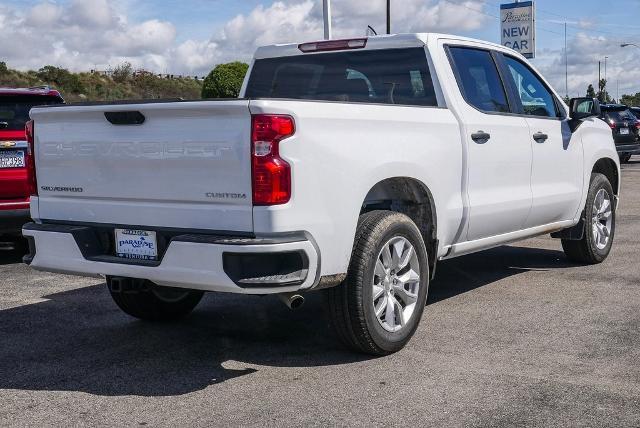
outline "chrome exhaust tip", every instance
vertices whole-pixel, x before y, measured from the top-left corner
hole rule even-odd
[[[289,309],[294,310],[300,309],[303,305],[306,299],[301,295],[297,293],[282,293],[277,295],[279,298]]]

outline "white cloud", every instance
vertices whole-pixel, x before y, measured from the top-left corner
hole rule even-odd
[[[209,40],[188,40],[177,43],[177,29],[166,17],[133,23],[125,10],[117,10],[116,3],[112,0],[74,0],[69,3],[60,3],[45,0],[32,7],[19,10],[0,5],[0,29],[3,35],[3,42],[0,46],[0,57],[14,67],[22,69],[36,69],[48,64],[79,70],[111,67],[126,59],[136,66],[160,72],[205,74],[217,63],[239,59],[247,62],[256,48],[261,45],[319,39],[322,35],[322,13],[320,0],[280,0],[266,5],[259,5],[247,14],[236,16],[217,30]],[[458,5],[442,0],[403,0],[402,6],[394,8],[394,28],[404,32],[419,31],[466,31],[478,28],[485,23],[481,14],[468,19],[469,8],[483,10],[483,3],[478,0],[464,0]],[[368,0],[333,0],[335,37],[361,36],[365,33],[367,25],[374,25],[382,32],[384,24],[384,2],[373,3]]]
[[[28,13],[25,24],[30,27],[34,27],[43,29],[47,29],[56,23],[59,22],[62,16],[63,12],[62,8],[52,3],[42,3],[33,7]]]

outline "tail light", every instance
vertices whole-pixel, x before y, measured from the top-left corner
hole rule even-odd
[[[35,150],[34,127],[34,120],[29,120],[25,126],[25,133],[28,145],[27,151],[26,162],[27,169],[28,175],[28,183],[31,196],[37,196],[38,194],[35,165]]]
[[[252,172],[253,204],[259,206],[265,206],[283,204],[287,203],[291,197],[291,169],[289,164],[279,156],[279,142],[295,133],[295,123],[292,117],[284,115],[252,115]]]
[[[638,121],[635,123],[635,127],[638,129],[640,129],[640,121]]]

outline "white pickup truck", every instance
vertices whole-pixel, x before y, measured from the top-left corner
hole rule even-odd
[[[612,245],[620,180],[619,163],[609,127],[597,118],[600,106],[592,99],[573,99],[569,108],[539,73],[520,54],[499,45],[449,35],[411,34],[271,46],[258,49],[238,100],[124,102],[34,108],[28,134],[35,157],[38,194],[32,196],[31,213],[34,220],[23,229],[32,250],[24,260],[37,270],[105,277],[114,301],[129,315],[148,320],[174,319],[190,313],[206,291],[280,295],[290,307],[300,306],[306,292],[325,289],[328,310],[340,338],[354,350],[382,356],[399,350],[409,341],[420,321],[436,262],[546,233],[561,239],[567,258],[582,263],[600,263],[608,256]]]

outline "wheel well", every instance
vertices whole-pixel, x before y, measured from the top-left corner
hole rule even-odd
[[[618,170],[615,163],[612,159],[606,158],[600,158],[595,164],[592,171],[594,173],[600,173],[606,176],[610,182],[613,188],[615,194],[617,195],[619,191],[619,183]]]
[[[437,234],[437,217],[433,197],[428,187],[418,180],[406,177],[396,177],[383,180],[378,183],[368,192],[362,205],[360,214],[375,210],[388,210],[403,213],[413,220],[422,234],[429,256],[429,262],[431,274],[435,273],[435,265],[437,258],[438,245]]]

